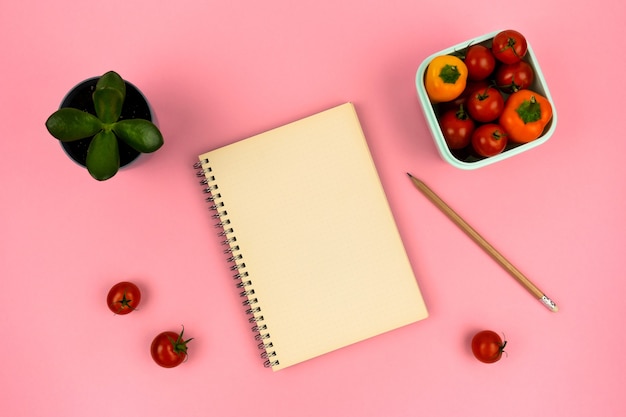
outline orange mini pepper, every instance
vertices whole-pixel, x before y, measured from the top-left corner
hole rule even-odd
[[[504,110],[499,119],[500,124],[508,134],[508,138],[513,141],[519,143],[526,143],[534,140],[540,137],[552,117],[553,112],[550,102],[544,97],[537,93],[530,90],[524,89],[511,94],[506,102]]]
[[[425,86],[427,94],[432,102],[444,102],[453,100],[460,96],[466,86],[468,70],[465,64],[460,58],[450,55],[442,55],[434,58],[429,64],[425,73]]]

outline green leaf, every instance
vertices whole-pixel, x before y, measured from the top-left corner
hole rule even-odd
[[[119,149],[118,141],[114,133],[110,131],[100,131],[93,139],[90,144],[87,152],[86,163],[87,168],[92,177],[101,181],[109,179],[116,174],[119,169],[120,164]]]
[[[122,94],[123,98],[125,98],[126,90],[126,84],[119,74],[113,71],[110,71],[101,76],[96,85],[96,90],[107,88],[111,88],[117,90]]]
[[[72,141],[93,136],[102,129],[102,123],[97,117],[89,113],[73,108],[62,108],[53,113],[46,121],[46,127],[52,136],[62,141]]]
[[[114,88],[107,87],[103,88],[97,89],[93,92],[93,100],[97,116],[103,123],[108,124],[116,122],[119,118],[121,114],[124,101],[124,96],[120,91]]]
[[[143,153],[149,153],[158,150],[163,144],[163,137],[157,126],[148,120],[140,119],[126,119],[118,122],[113,126],[113,130],[118,137],[124,141],[130,146],[136,150]]]

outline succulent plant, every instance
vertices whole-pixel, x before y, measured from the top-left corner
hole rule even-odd
[[[120,119],[123,105],[126,98],[126,83],[115,71],[109,71],[99,78],[92,95],[95,111],[95,115],[85,111],[70,107],[61,108],[53,113],[46,121],[46,128],[52,136],[63,142],[68,142],[92,137],[87,151],[86,168],[92,177],[101,181],[109,179],[117,173],[120,167],[119,140],[123,141],[132,148],[141,153],[150,153],[159,149],[163,144],[163,137],[157,126],[150,121],[143,119]]]

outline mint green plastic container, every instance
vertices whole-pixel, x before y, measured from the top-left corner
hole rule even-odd
[[[547,141],[554,133],[557,122],[557,114],[555,106],[543,75],[531,46],[527,38],[528,52],[524,59],[531,65],[535,73],[535,79],[530,89],[546,97],[552,103],[553,116],[543,133],[538,139],[525,144],[519,144],[509,143],[503,152],[492,157],[484,158],[473,156],[460,157],[452,152],[447,145],[440,127],[435,109],[431,103],[425,90],[424,77],[426,69],[433,58],[437,56],[451,54],[465,49],[470,45],[481,44],[491,48],[492,40],[499,31],[495,31],[461,43],[433,54],[424,60],[418,68],[416,75],[416,86],[420,104],[438,150],[443,159],[457,168],[468,170],[480,168],[508,158],[536,147]]]

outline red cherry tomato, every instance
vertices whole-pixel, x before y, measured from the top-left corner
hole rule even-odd
[[[494,123],[482,125],[476,128],[472,136],[471,141],[474,150],[480,155],[484,157],[488,157],[496,155],[502,152],[507,145],[508,139],[504,129],[499,125]]]
[[[465,111],[462,105],[456,110],[450,110],[443,114],[439,120],[440,126],[445,140],[449,148],[453,150],[457,149],[461,149],[469,145],[475,126],[474,122]]]
[[[471,344],[472,351],[475,357],[480,361],[486,363],[494,363],[501,359],[505,347],[508,341],[502,339],[497,333],[489,330],[483,330],[474,335]]]
[[[496,61],[491,50],[483,45],[473,45],[468,48],[466,52],[464,61],[468,70],[468,79],[476,81],[485,79],[491,75],[495,68]]]
[[[184,327],[180,334],[178,334],[172,331],[166,331],[159,334],[154,338],[150,349],[153,360],[159,365],[166,368],[172,368],[178,366],[188,358],[187,349],[187,343],[191,341],[192,338],[185,340],[183,339]]]
[[[519,61],[527,54],[527,42],[524,36],[516,30],[505,30],[500,32],[493,38],[492,47],[492,51],[496,59],[506,64],[511,64]]]
[[[502,91],[509,94],[523,89],[528,89],[534,80],[534,72],[531,66],[526,61],[519,61],[512,64],[504,64],[499,67],[495,75],[496,84]]]
[[[442,102],[437,104],[437,111],[442,114],[450,110],[458,110],[462,104],[467,111],[466,103],[469,96],[471,96],[474,91],[481,89],[486,89],[490,84],[485,80],[481,80],[479,81],[468,81],[464,90],[460,96],[453,100],[448,102]]]
[[[108,293],[107,298],[107,305],[110,310],[119,315],[125,315],[137,309],[141,299],[141,293],[138,287],[133,282],[119,282],[112,287]]]
[[[484,123],[496,120],[502,113],[504,109],[504,99],[500,91],[493,87],[487,87],[486,89],[476,90],[468,97],[466,106],[469,114],[476,121]]]

